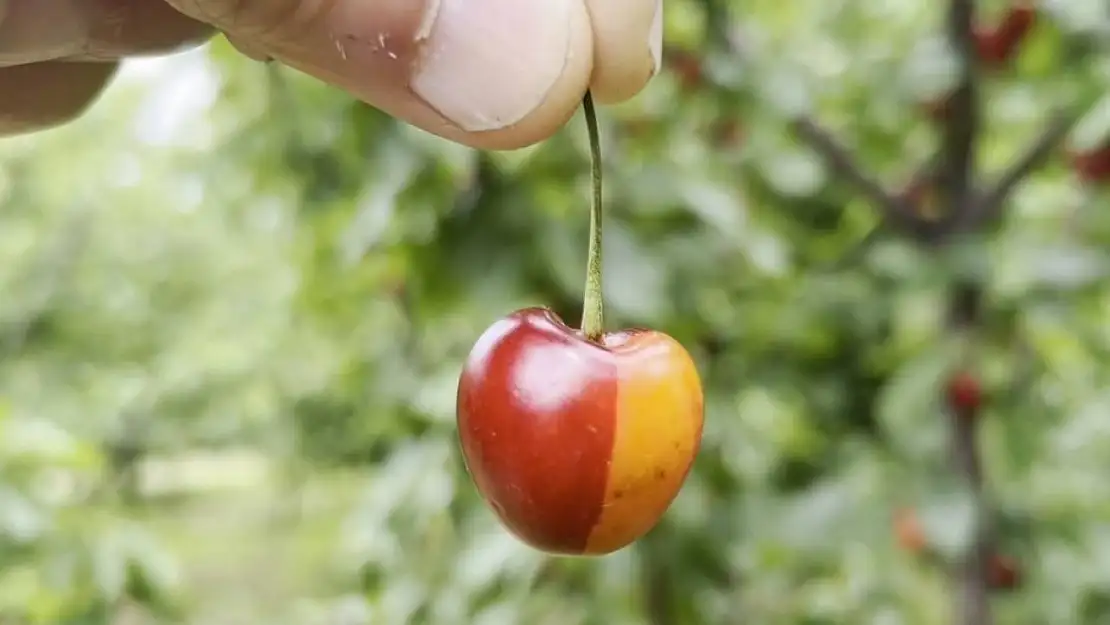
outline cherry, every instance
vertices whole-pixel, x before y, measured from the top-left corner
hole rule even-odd
[[[1022,574],[1019,563],[1014,559],[1006,555],[996,554],[988,561],[987,576],[987,586],[993,590],[1012,590],[1021,586]]]
[[[601,280],[601,160],[597,124],[590,93],[583,100],[590,139],[593,180],[589,244],[582,330],[572,329],[550,310],[525,307],[490,325],[473,346],[459,379],[456,414],[463,459],[476,487],[504,525],[522,541],[538,549],[556,554],[603,555],[627,546],[653,528],[679,492],[700,447],[703,425],[703,392],[698,372],[688,352],[669,335],[649,330],[604,331]]]
[[[1002,20],[993,28],[975,27],[975,39],[979,60],[988,67],[997,68],[1006,64],[1014,58],[1036,23],[1036,9],[1030,2],[1019,2],[1009,8]]]
[[[701,61],[694,53],[687,50],[672,50],[666,56],[671,60],[669,64],[683,90],[687,92],[696,90],[705,82],[705,76]]]
[[[1003,66],[1008,62],[1013,52],[1012,47],[997,29],[977,27],[974,34],[978,59],[987,67],[996,68]]]
[[[533,547],[554,553],[603,554],[625,547],[652,528],[678,493],[700,445],[703,415],[702,389],[695,366],[684,348],[668,335],[645,329],[604,334],[596,343],[568,326],[552,312],[538,307],[520,310],[493,324],[476,343],[465,366],[458,388],[458,424],[464,457],[478,489],[508,528]]]
[[[930,121],[937,123],[941,123],[946,121],[950,115],[951,109],[951,98],[950,93],[942,96],[929,100],[920,103],[921,110]]]
[[[982,389],[979,380],[969,372],[961,372],[956,374],[949,380],[947,388],[947,402],[951,408],[961,413],[974,413],[980,407],[982,400]]]
[[[895,513],[893,521],[895,537],[899,546],[906,551],[912,553],[919,553],[927,548],[927,536],[915,512],[908,508],[902,508]]]
[[[641,138],[650,134],[658,125],[657,121],[647,116],[642,116],[631,118],[624,121],[621,126],[626,134],[630,137],[637,138]]]
[[[1014,49],[1025,40],[1035,25],[1037,14],[1036,7],[1030,2],[1018,2],[1009,9],[996,31],[1001,39]]]
[[[714,123],[711,129],[713,142],[717,147],[726,148],[734,148],[742,146],[745,138],[744,130],[739,122],[734,118],[729,118]]]
[[[979,63],[989,69],[1000,69],[1010,62],[1016,55],[1036,23],[1037,13],[1035,6],[1031,2],[1019,0],[1009,8],[1001,20],[994,26],[978,24],[973,27],[973,34],[976,57]],[[919,103],[922,113],[932,121],[938,123],[946,121],[950,114],[950,94]]]
[[[1110,140],[1101,146],[1082,152],[1073,152],[1070,156],[1072,166],[1078,177],[1085,183],[1095,185],[1102,185],[1110,183]]]
[[[902,198],[910,202],[917,215],[931,221],[941,218],[941,208],[935,190],[931,182],[913,181],[904,188],[901,194]]]

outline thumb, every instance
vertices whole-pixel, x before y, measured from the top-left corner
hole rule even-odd
[[[513,149],[535,143],[555,133],[574,113],[588,85],[593,67],[593,39],[588,12],[583,0],[167,0],[188,16],[216,26],[242,47],[262,53],[348,91],[377,108],[435,134],[474,147],[486,149]]]

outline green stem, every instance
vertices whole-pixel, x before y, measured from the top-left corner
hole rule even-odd
[[[602,161],[599,132],[595,110],[591,93],[587,91],[583,99],[583,108],[588,130],[591,156],[592,198],[590,209],[589,244],[582,321],[582,332],[589,341],[598,342],[604,334],[602,280]]]

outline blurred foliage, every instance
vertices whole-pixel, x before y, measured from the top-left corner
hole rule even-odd
[[[480,154],[404,126],[303,75],[246,62],[220,40],[203,51],[134,64],[86,118],[65,128],[0,143],[0,623],[40,624],[171,623],[574,625],[948,623],[952,601],[945,568],[897,550],[890,526],[896,508],[914,506],[932,543],[952,554],[967,541],[969,506],[950,469],[938,387],[956,355],[942,328],[946,284],[961,271],[989,275],[989,304],[977,363],[991,396],[982,438],[990,492],[1002,511],[1003,546],[1023,567],[1025,586],[998,599],[998,623],[1091,624],[1110,619],[1110,340],[1110,196],[1081,186],[1060,157],[1021,188],[998,234],[933,256],[891,238],[863,248],[877,217],[787,131],[793,115],[808,111],[834,128],[882,177],[908,181],[935,148],[936,132],[922,108],[948,89],[952,70],[939,39],[942,3],[914,0],[880,2],[667,0],[668,67],[642,96],[601,113],[607,174],[606,285],[610,325],[649,325],[674,334],[696,356],[708,389],[705,444],[690,480],[665,520],[641,545],[604,559],[551,559],[530,551],[501,530],[469,484],[456,447],[453,398],[460,362],[486,325],[518,306],[542,304],[577,322],[585,260],[588,166],[582,119],[540,146],[510,153]],[[1110,134],[1110,59],[1084,50],[1110,36],[1110,19],[1101,0],[1043,2],[1044,17],[1012,68],[988,79],[982,166],[997,172],[1035,135],[1051,108],[1079,99],[1094,106],[1069,142],[1087,146]]]

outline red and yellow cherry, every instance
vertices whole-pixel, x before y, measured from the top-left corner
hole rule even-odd
[[[593,342],[545,308],[527,308],[513,313],[490,326],[474,345],[460,377],[457,399],[457,423],[464,460],[478,490],[504,525],[524,542],[540,550],[562,555],[602,555],[621,549],[652,530],[677,495],[699,450],[703,425],[703,393],[699,376],[689,353],[669,335],[647,329],[605,333]]]

